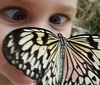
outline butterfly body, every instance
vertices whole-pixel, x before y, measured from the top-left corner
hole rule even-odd
[[[36,85],[99,85],[100,83],[100,45],[100,36],[92,35],[79,35],[71,37],[66,39],[62,34],[58,33],[58,36],[57,36],[53,33],[52,32],[45,29],[40,28],[36,28],[26,27],[27,28],[23,28],[17,29],[9,33],[5,38],[3,44],[3,50],[4,56],[10,64],[15,66],[17,68],[24,72],[25,74],[26,75],[33,79],[38,81],[38,84]]]
[[[59,83],[61,83],[63,79],[64,71],[64,65],[65,53],[65,41],[66,43],[65,39],[66,41],[65,37],[63,37],[59,32],[58,37],[60,41],[59,45],[61,45],[60,52],[59,64],[60,62],[59,66],[59,70],[60,68],[59,73],[61,73],[59,77]]]

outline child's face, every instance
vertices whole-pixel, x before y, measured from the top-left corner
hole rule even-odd
[[[2,41],[7,34],[11,31],[15,29],[17,29],[21,27],[39,27],[50,30],[51,31],[56,34],[58,32],[62,33],[64,36],[69,37],[71,32],[72,24],[73,19],[76,13],[77,5],[77,0],[0,0],[0,34],[0,72],[7,77],[12,81],[18,84],[18,85],[23,84],[27,84],[32,83],[32,80],[29,78],[28,78],[18,70],[12,66],[7,63],[2,54],[2,50],[1,49],[2,45]]]

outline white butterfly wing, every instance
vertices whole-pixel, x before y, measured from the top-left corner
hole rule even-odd
[[[24,72],[25,74],[26,75],[33,79],[39,80],[38,81],[38,83],[40,83],[44,85],[53,85],[57,83],[58,83],[59,70],[57,65],[59,61],[58,57],[60,52],[59,51],[59,41],[55,35],[49,31],[39,28],[22,28],[13,31],[9,34],[6,37],[3,44],[3,51],[4,55],[8,62]]]
[[[75,36],[70,38],[66,40],[66,67],[64,68],[68,68],[66,70],[65,76],[65,80],[64,78],[63,83],[62,85],[99,85],[100,83],[100,36],[83,35],[78,35],[80,36]]]

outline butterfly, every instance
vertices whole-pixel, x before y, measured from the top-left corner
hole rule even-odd
[[[2,49],[4,56],[9,63],[17,68],[22,71],[23,71],[24,74],[34,80],[37,80],[37,85],[100,85],[100,36],[98,35],[83,34],[81,35],[72,36],[69,38],[64,37],[61,33],[58,33],[58,35],[56,35],[50,31],[42,28],[30,27],[26,27],[24,28],[20,28],[12,31],[4,38]]]

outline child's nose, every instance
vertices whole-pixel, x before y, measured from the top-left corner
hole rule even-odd
[[[45,29],[49,28],[49,27],[48,23],[40,22],[35,22],[37,23],[33,23],[32,26],[33,27],[45,28]]]
[[[31,21],[27,26],[30,27],[35,27],[47,29],[51,29],[52,27],[50,25],[49,21],[46,19],[41,18],[41,19]]]

